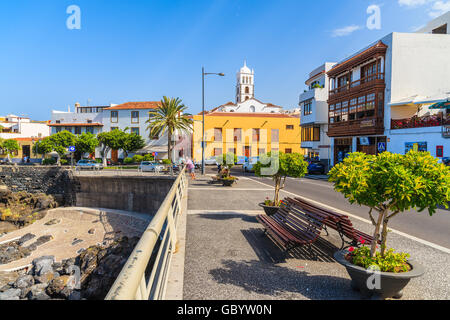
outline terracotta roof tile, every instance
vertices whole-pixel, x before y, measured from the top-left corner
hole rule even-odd
[[[88,127],[97,126],[103,126],[103,124],[99,123],[62,123],[58,124],[54,123],[51,123],[47,125],[51,127],[79,127],[90,126]]]
[[[103,109],[106,110],[125,110],[144,109],[155,109],[159,107],[161,103],[162,102],[156,101],[149,101],[145,102],[129,102],[119,105]]]

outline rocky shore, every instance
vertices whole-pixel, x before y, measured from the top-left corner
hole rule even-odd
[[[33,260],[32,265],[27,269],[15,272],[0,274],[0,300],[49,300],[53,299],[60,300],[97,300],[104,299],[134,248],[139,240],[137,237],[133,238],[122,237],[108,246],[92,246],[80,253],[77,257],[57,262],[53,256],[44,256]]]
[[[58,205],[53,196],[40,193],[34,194],[26,192],[10,192],[7,187],[3,185],[0,185],[0,235],[10,232],[17,229],[25,227],[45,217],[48,209],[56,208]]]

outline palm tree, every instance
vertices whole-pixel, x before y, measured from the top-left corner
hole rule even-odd
[[[187,133],[192,130],[193,120],[189,117],[192,116],[184,111],[188,109],[182,102],[182,100],[178,98],[169,98],[164,96],[158,108],[149,112],[148,129],[150,134],[150,138],[167,133],[168,137],[168,158],[172,161],[171,153],[172,151],[172,137],[176,131]]]

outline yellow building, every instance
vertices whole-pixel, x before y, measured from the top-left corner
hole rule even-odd
[[[21,162],[25,156],[29,158],[31,162],[40,162],[42,155],[34,154],[33,150],[33,146],[41,139],[37,138],[14,138],[11,140],[16,140],[19,145],[19,150],[12,154],[11,158],[13,162]],[[6,152],[0,148],[0,160],[2,159],[6,160],[7,156]]]
[[[248,113],[226,112],[213,112],[205,115],[205,139],[206,143],[205,158],[209,158],[226,153],[231,152],[238,156],[255,157],[265,153],[277,150],[285,153],[298,153],[305,154],[301,147],[301,131],[299,118],[287,114],[277,113]],[[200,162],[202,158],[202,114],[193,116],[194,123],[193,128],[193,147],[192,154],[194,160]]]

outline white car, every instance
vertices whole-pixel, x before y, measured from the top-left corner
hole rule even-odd
[[[217,158],[216,157],[213,157],[205,159],[205,165],[210,166],[217,166],[218,164],[217,162]],[[195,163],[196,166],[200,166],[201,168],[202,164],[202,160],[200,160]]]
[[[142,161],[140,165],[138,170],[141,172],[161,172],[163,169],[164,171],[165,166],[160,164],[148,161]]]

